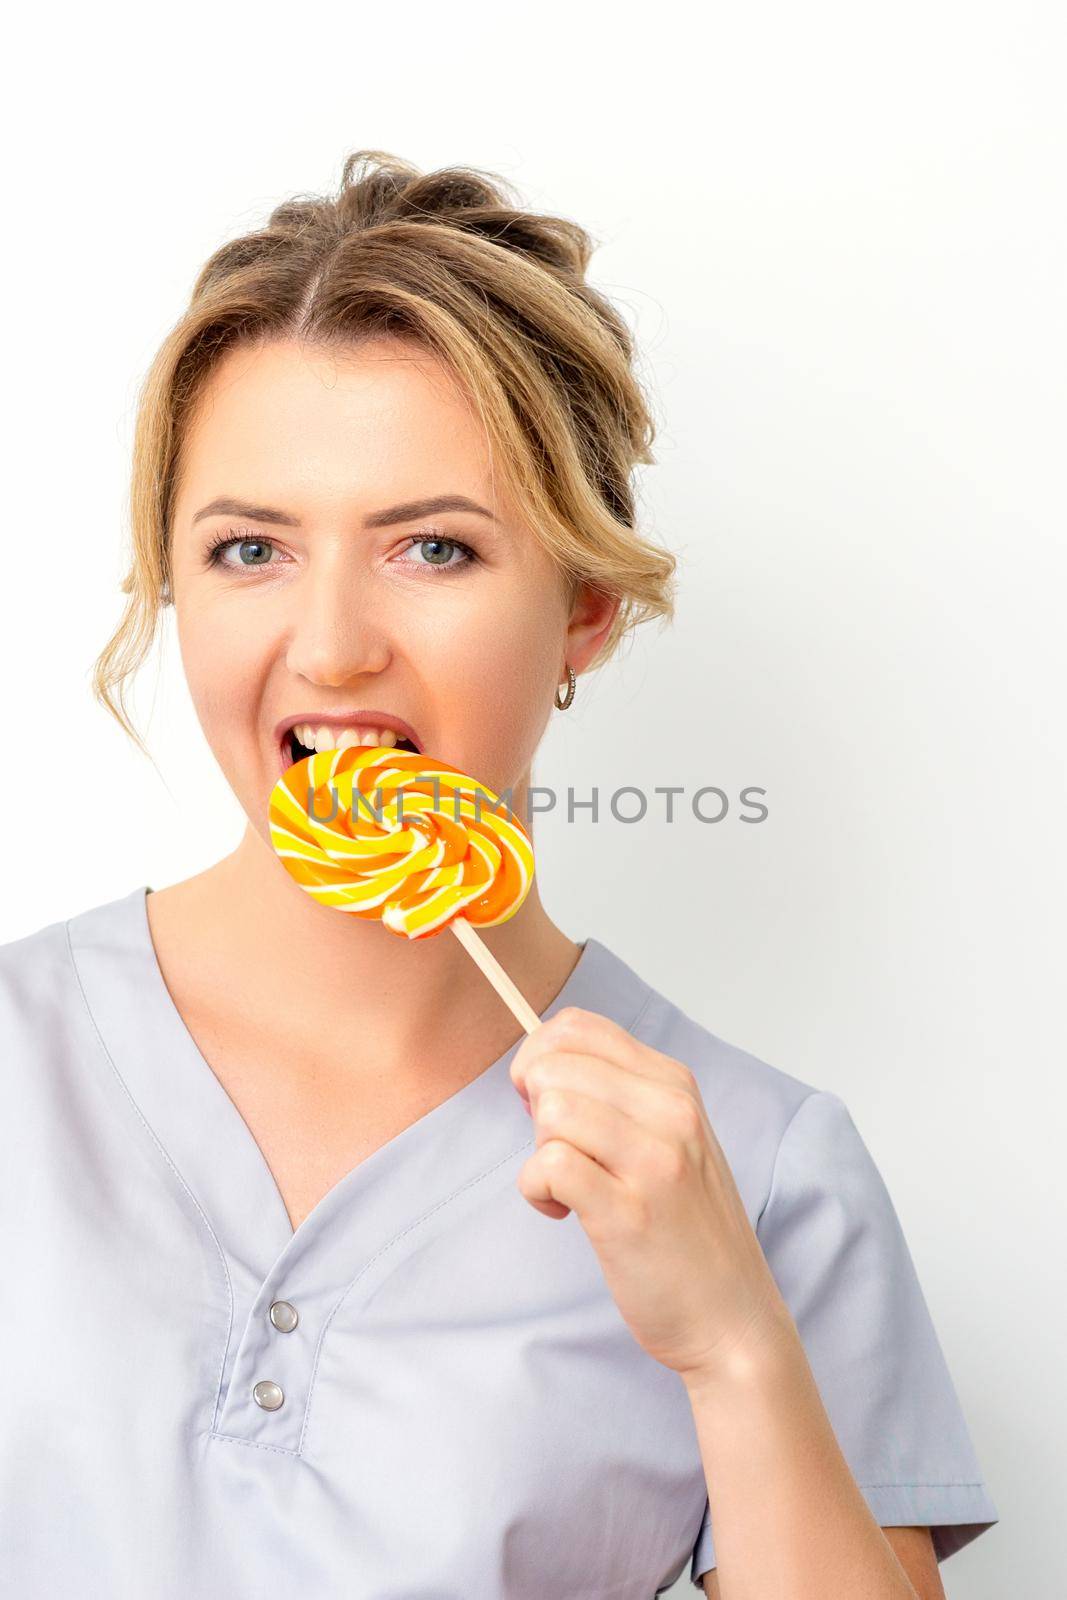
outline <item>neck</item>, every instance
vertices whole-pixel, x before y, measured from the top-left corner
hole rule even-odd
[[[296,1029],[310,1060],[344,1056],[336,1041],[373,1039],[375,1063],[394,1062],[397,1074],[410,1062],[413,1075],[425,1079],[429,1063],[440,1063],[442,1073],[469,1068],[472,1058],[487,1066],[523,1037],[524,1030],[450,930],[412,942],[391,933],[379,923],[318,905],[285,871],[268,842],[249,825],[236,851],[183,885],[182,924],[196,940],[205,985],[218,986],[215,1004],[231,1006],[289,1040]],[[504,923],[477,931],[536,1013],[545,1010],[565,983],[582,952],[548,919],[534,883],[519,911]],[[367,1054],[353,1051],[353,1072]]]

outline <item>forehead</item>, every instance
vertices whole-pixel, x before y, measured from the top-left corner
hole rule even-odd
[[[396,489],[396,498],[445,492],[490,496],[490,451],[485,432],[466,395],[447,367],[430,352],[399,339],[381,339],[357,347],[328,349],[289,341],[233,349],[214,368],[187,424],[182,448],[181,501],[195,494],[306,495],[376,500]]]

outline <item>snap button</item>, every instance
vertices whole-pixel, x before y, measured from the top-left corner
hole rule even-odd
[[[298,1314],[294,1306],[289,1301],[281,1300],[273,1302],[269,1310],[269,1317],[274,1327],[280,1331],[285,1332],[293,1331],[298,1322]]]
[[[252,1392],[256,1403],[262,1408],[269,1411],[274,1411],[281,1407],[284,1401],[284,1394],[279,1385],[272,1381],[265,1380],[256,1383]]]

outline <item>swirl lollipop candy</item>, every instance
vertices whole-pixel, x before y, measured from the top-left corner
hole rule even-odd
[[[522,905],[534,878],[533,846],[526,831],[497,795],[458,769],[421,754],[385,746],[354,746],[313,753],[289,767],[273,788],[267,814],[272,847],[293,879],[319,903],[365,919],[379,920],[395,937],[425,939],[450,927],[528,1032],[541,1022],[474,930],[478,926],[493,926],[508,920]]]

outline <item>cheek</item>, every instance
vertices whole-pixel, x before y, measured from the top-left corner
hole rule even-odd
[[[436,649],[424,636],[417,654],[421,672],[431,673],[440,726],[448,731],[450,745],[463,751],[472,770],[497,787],[520,778],[533,755],[551,711],[556,655],[560,648],[560,629],[553,631],[543,607],[539,612],[531,596],[524,596],[514,604],[483,608],[439,638]]]
[[[247,722],[249,704],[260,690],[263,657],[262,641],[245,637],[238,618],[230,617],[224,626],[207,611],[196,607],[176,612],[177,633],[182,664],[196,713],[206,734],[225,733],[228,727]]]

